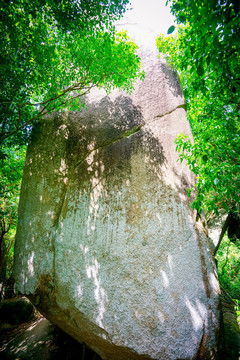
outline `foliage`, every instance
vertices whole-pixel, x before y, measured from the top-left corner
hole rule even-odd
[[[0,280],[4,280],[6,276],[10,274],[13,258],[13,246],[15,233],[17,222],[17,211],[22,173],[25,155],[25,146],[20,147],[12,146],[13,147],[4,149],[5,157],[0,160],[1,169],[0,176]]]
[[[78,97],[87,93],[94,86],[105,87],[108,91],[112,86],[131,91],[135,79],[143,75],[140,66],[140,59],[136,54],[137,46],[129,40],[125,33],[116,34],[112,24],[124,11],[128,0],[77,0],[62,0],[58,2],[54,0],[17,0],[8,2],[0,1],[0,38],[2,46],[0,57],[1,65],[0,73],[1,83],[1,108],[0,144],[26,143],[30,133],[32,123],[47,113],[69,107],[73,110],[81,107]]]
[[[239,212],[240,186],[240,128],[239,121],[240,99],[240,82],[239,71],[240,63],[239,40],[240,22],[239,3],[230,1],[205,0],[201,2],[182,0],[173,0],[171,8],[179,23],[185,23],[178,27],[177,34],[165,37],[161,34],[157,40],[159,51],[165,54],[170,64],[179,72],[188,108],[187,116],[190,122],[194,138],[194,145],[184,134],[180,134],[176,141],[181,160],[185,159],[193,172],[197,175],[197,196],[193,206],[198,210],[214,211],[218,214],[218,209],[223,207],[228,211]]]
[[[235,301],[238,305],[238,309],[240,312],[240,291],[239,293],[240,285],[240,246],[238,243],[234,243],[229,240],[227,236],[225,236],[221,243],[219,250],[218,250],[216,258],[217,258],[218,270],[219,280],[221,285],[230,295]]]

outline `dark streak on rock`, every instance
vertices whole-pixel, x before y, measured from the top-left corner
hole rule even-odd
[[[195,355],[192,360],[201,360],[206,359],[205,348],[206,335],[205,328],[205,324],[204,322],[203,328],[203,332],[201,340],[199,344],[198,350],[197,351]]]
[[[112,140],[102,144],[91,150],[78,162],[74,169],[75,172],[76,168],[80,166],[86,159],[91,153],[97,150],[105,147],[123,139],[132,135],[139,131],[144,125],[143,123],[142,125],[138,126],[127,131],[122,134],[118,137]]]
[[[167,115],[169,115],[178,109],[182,109],[181,108],[185,109],[186,112],[187,110],[186,104],[182,104],[178,106],[172,110],[170,110],[170,111],[166,113],[161,115],[158,115],[154,118],[161,118]]]
[[[211,296],[211,292],[209,284],[208,276],[207,272],[207,268],[204,254],[203,245],[201,239],[201,235],[199,230],[196,225],[196,233],[199,249],[201,262],[201,266],[203,278],[204,285],[207,297],[210,298]]]

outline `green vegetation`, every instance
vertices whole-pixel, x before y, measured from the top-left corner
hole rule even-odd
[[[51,0],[15,0],[10,2],[0,1],[0,38],[2,47],[0,57],[1,67],[0,74],[2,87],[0,100],[2,109],[1,113],[0,144],[5,144],[9,141],[23,143],[30,135],[29,125],[51,111],[57,111],[68,107],[72,110],[79,109],[80,105],[79,97],[84,95],[94,86],[103,87],[108,90],[115,87],[127,90],[132,90],[135,79],[141,76],[140,58],[136,55],[137,46],[129,39],[125,33],[116,33],[111,21],[117,20],[124,11],[127,0],[97,0],[93,1],[83,0],[63,0],[59,1]]]
[[[11,146],[11,147],[3,149],[5,156],[0,159],[0,195],[1,193],[0,202],[0,282],[4,282],[11,274],[13,260],[14,238],[16,230],[17,220],[17,210],[19,198],[21,178],[22,178],[22,172],[25,158],[26,146]]]
[[[173,0],[172,5],[172,11],[177,19],[178,23],[183,23],[178,29],[177,34],[165,37],[161,35],[157,40],[159,51],[165,54],[172,67],[177,70],[180,76],[188,109],[188,118],[190,122],[194,138],[194,144],[182,133],[176,141],[181,160],[185,159],[193,172],[197,175],[197,196],[193,206],[199,211],[204,210],[208,212],[213,210],[217,213],[219,208],[224,208],[229,212],[239,212],[240,208],[240,126],[239,121],[240,99],[240,79],[239,75],[240,59],[240,46],[239,42],[240,20],[239,4],[231,1],[206,1],[201,2],[182,0]]]
[[[0,64],[0,81],[1,85],[0,94],[1,117],[0,128],[0,233],[0,282],[5,280],[6,274],[10,271],[13,253],[13,242],[17,219],[17,207],[26,145],[30,140],[32,125],[41,119],[45,114],[65,109],[74,110],[82,108],[80,97],[88,93],[94,87],[101,87],[109,91],[114,87],[131,92],[137,78],[143,78],[140,60],[136,53],[137,47],[128,37],[125,32],[117,33],[113,25],[113,21],[118,20],[124,13],[129,0],[77,0],[63,0],[59,1],[51,0],[20,0],[8,1],[0,0],[0,39],[1,43]]]
[[[226,235],[222,241],[216,256],[217,261],[218,269],[219,280],[224,294],[227,290],[227,297],[228,293],[234,301],[236,306],[236,308],[238,315],[238,320],[240,324],[240,290],[239,292],[240,286],[240,244],[235,244],[230,241]]]
[[[231,241],[225,236],[218,250],[217,254],[219,278],[222,286],[236,302],[240,302],[240,247],[239,243],[240,211],[240,124],[239,120],[240,102],[240,79],[239,75],[240,61],[240,45],[239,41],[240,19],[239,2],[227,0],[205,0],[201,2],[185,0],[172,0],[171,5],[171,11],[176,17],[179,27],[171,26],[168,32],[169,36],[160,35],[157,40],[157,45],[160,52],[164,54],[170,64],[178,73],[180,77],[187,105],[187,116],[192,128],[194,143],[184,134],[179,134],[176,140],[176,145],[181,161],[185,160],[187,164],[196,175],[197,183],[195,189],[189,189],[189,193],[193,191],[197,196],[192,206],[199,212],[203,211],[208,215],[213,211],[218,215],[220,209],[225,209],[231,218],[234,218],[234,230],[229,226],[228,231]]]

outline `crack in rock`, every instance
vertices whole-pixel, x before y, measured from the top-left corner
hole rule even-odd
[[[161,115],[159,115],[155,116],[155,118],[153,119],[160,118],[161,118],[172,113],[178,109],[179,109],[183,108],[186,112],[187,110],[187,106],[186,104],[182,104],[178,106],[172,110],[171,110],[168,112]]]
[[[105,147],[121,140],[125,138],[129,137],[139,131],[145,124],[143,124],[126,131],[118,137],[112,140],[106,142],[89,151],[77,164],[74,169],[73,172],[74,173],[77,168],[78,167],[82,164],[91,153],[97,150]],[[69,177],[69,179],[70,181],[73,175],[73,174]]]
[[[99,149],[101,149],[116,142],[129,137],[134,134],[138,132],[145,124],[142,124],[124,132],[116,138],[112,140],[110,140],[104,143],[89,151],[76,165],[73,170],[68,179],[69,180],[65,187],[64,192],[62,198],[63,196],[59,210],[53,225],[53,228],[57,228],[60,218],[64,204],[65,204],[67,192],[73,176],[76,170],[87,158],[90,154]]]

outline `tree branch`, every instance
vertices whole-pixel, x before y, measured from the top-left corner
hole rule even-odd
[[[220,246],[225,233],[228,227],[230,219],[230,213],[229,213],[225,222],[222,228],[222,230],[220,234],[218,242],[214,250],[213,255],[216,256],[216,254]]]
[[[70,86],[66,89],[60,94],[49,99],[41,103],[40,102],[35,104],[29,103],[21,104],[17,106],[30,105],[34,106],[39,105],[45,105],[39,112],[38,114],[31,118],[23,124],[21,126],[17,126],[14,131],[3,132],[0,136],[0,143],[5,139],[17,133],[17,132],[36,120],[43,116],[52,111],[54,111],[55,107],[53,107],[49,109],[47,108],[49,104],[54,101],[75,90],[79,90],[77,91],[83,90],[83,92],[80,93],[75,96],[65,100],[61,102],[58,106],[58,107],[64,105],[72,100],[81,96],[83,96],[90,92],[91,89],[99,85],[103,79],[110,75],[111,74],[105,74],[94,84],[89,85],[85,91],[84,90],[85,85],[86,81],[86,76],[84,80],[84,81],[73,84],[75,85]],[[18,125],[19,123],[19,118],[18,120]]]
[[[239,306],[238,305],[227,291],[220,285],[220,288],[230,300],[235,306]]]
[[[4,258],[0,267],[0,273],[2,269],[3,269],[7,259],[9,253],[14,242],[15,238],[13,238],[5,254]]]

